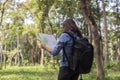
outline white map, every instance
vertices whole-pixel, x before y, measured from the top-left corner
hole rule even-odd
[[[57,41],[53,35],[49,34],[47,34],[39,33],[39,37],[38,38],[41,42],[41,43],[46,45],[48,47],[53,49],[57,42]]]

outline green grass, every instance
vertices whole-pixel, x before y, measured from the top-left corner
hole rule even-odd
[[[48,68],[37,66],[28,66],[20,67],[14,66],[8,67],[8,65],[6,69],[4,69],[0,70],[0,80],[57,80],[58,70],[59,69],[54,69]],[[120,71],[115,68],[116,69],[109,69],[105,72],[106,78],[105,80],[120,80]],[[88,74],[83,75],[83,80],[96,80],[96,72],[95,70],[91,70],[93,71]]]
[[[0,80],[56,80],[57,78],[58,70],[56,69],[51,69],[40,67],[39,66],[35,67],[31,66],[32,67],[10,67],[6,69],[0,71]]]

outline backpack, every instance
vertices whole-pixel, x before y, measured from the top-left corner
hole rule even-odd
[[[63,32],[66,33],[73,39],[74,43],[73,42],[72,58],[68,59],[68,58],[65,52],[64,47],[63,49],[63,53],[65,56],[68,62],[70,69],[71,69],[78,72],[80,74],[86,74],[90,72],[92,66],[94,53],[93,47],[91,43],[90,44],[87,38],[81,38],[79,41],[75,40],[72,34],[68,32]]]

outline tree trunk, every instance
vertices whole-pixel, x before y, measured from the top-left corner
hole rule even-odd
[[[5,48],[3,53],[4,65],[4,69],[6,69],[6,58],[7,54],[6,45],[5,43]]]
[[[83,14],[84,17],[89,27],[91,27],[91,29],[93,34],[94,44],[94,48],[95,56],[97,71],[97,80],[103,79],[102,80],[104,79],[104,73],[102,59],[102,55],[100,51],[100,35],[98,33],[97,27],[98,27],[96,23],[95,22],[94,18],[92,16],[90,8],[90,1],[92,0],[81,0],[81,7]]]
[[[20,53],[21,57],[21,64],[23,65],[24,60],[23,55],[24,54]]]
[[[102,57],[102,61],[103,59],[103,50],[102,39],[101,28],[101,24],[100,26],[101,22],[101,16],[99,4],[99,0],[96,0],[96,2],[98,10],[97,13],[98,11],[98,30],[100,37],[100,50]]]
[[[44,49],[41,49],[41,55],[40,62],[40,66],[43,66],[43,62],[44,54]]]
[[[3,43],[2,45],[3,42],[1,40],[0,45],[0,62],[2,62],[2,58],[3,50]]]
[[[119,65],[120,63],[120,38],[118,38],[118,50],[117,61]]]
[[[5,53],[3,54],[4,58],[4,69],[6,69],[6,58],[7,54]]]
[[[34,53],[34,51],[35,50],[31,49],[31,55],[30,56],[32,64],[35,65]]]
[[[105,5],[106,5],[104,0],[102,0],[103,10],[104,23],[103,21],[104,28],[103,31],[104,29],[104,40],[105,46],[104,47],[105,59],[105,64],[108,64],[109,63],[109,59],[108,46],[108,37],[107,32],[108,34],[107,27],[107,23],[106,14]]]
[[[20,44],[19,39],[19,35],[17,35],[17,57],[16,55],[17,61],[16,63],[19,67],[20,65],[20,57],[19,50]]]
[[[88,27],[89,38],[89,42],[92,43],[92,36],[91,27]]]

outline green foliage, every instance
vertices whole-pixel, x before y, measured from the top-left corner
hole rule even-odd
[[[119,68],[120,65],[116,62],[118,61],[115,62],[116,61],[110,62],[109,66],[108,64],[106,68],[107,69],[109,69],[115,71],[120,71],[120,66]]]
[[[12,55],[18,52],[18,50],[16,48],[14,49],[10,51],[9,51],[8,55]]]
[[[111,62],[109,66],[105,69],[106,71],[106,80],[119,80],[120,78],[120,65],[118,64],[116,63],[118,62]]]

